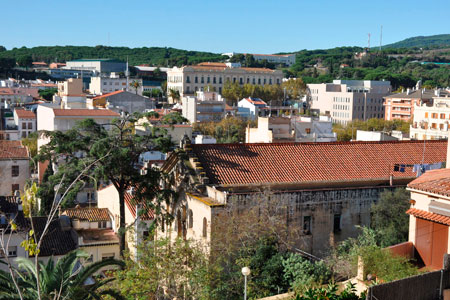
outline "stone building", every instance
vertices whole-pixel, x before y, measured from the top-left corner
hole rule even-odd
[[[446,161],[447,141],[427,141],[425,149],[422,141],[402,141],[396,142],[296,143],[236,144],[216,144],[192,145],[188,143],[184,146],[185,152],[173,153],[162,168],[164,172],[172,175],[174,188],[180,193],[180,203],[173,213],[176,217],[172,229],[178,236],[202,240],[214,246],[214,236],[218,218],[230,206],[242,211],[260,205],[262,197],[268,198],[280,208],[276,210],[288,231],[298,231],[293,241],[298,248],[316,256],[324,255],[331,245],[358,234],[357,225],[366,226],[370,225],[370,206],[379,199],[380,193],[387,189],[405,186],[417,176],[413,171],[413,165],[421,163],[434,163]]]

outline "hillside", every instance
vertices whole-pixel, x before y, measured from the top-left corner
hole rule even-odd
[[[417,47],[422,48],[434,46],[450,46],[450,34],[439,34],[441,35],[424,36],[420,36],[408,38],[398,42],[386,45],[382,47],[383,49],[390,48],[408,48]]]
[[[85,46],[41,46],[30,48],[24,47],[7,50],[2,51],[0,46],[0,58],[12,58],[16,60],[20,57],[27,56],[31,56],[34,61],[38,61],[53,62],[57,61],[62,62],[69,60],[85,58],[108,58],[126,61],[128,57],[130,65],[148,64],[152,65],[167,66],[190,64],[195,64],[204,61],[217,61],[222,59],[222,55],[213,53],[196,51],[190,51],[172,48],[156,47],[148,47],[137,48],[119,47],[97,46],[93,47]]]

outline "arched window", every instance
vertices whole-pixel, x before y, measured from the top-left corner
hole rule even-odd
[[[193,213],[191,209],[189,209],[188,214],[188,226],[191,230],[193,227]]]
[[[206,238],[207,236],[207,220],[204,216],[203,221],[203,237]]]

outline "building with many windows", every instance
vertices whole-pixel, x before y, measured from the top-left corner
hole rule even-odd
[[[250,68],[242,67],[237,63],[219,63],[205,62],[197,65],[180,67],[182,68],[175,67],[167,72],[167,90],[177,90],[182,98],[185,95],[192,95],[196,92],[205,90],[205,87],[211,87],[221,95],[224,84],[228,81],[242,85],[246,84],[261,85],[281,84],[283,76],[283,72],[279,70],[274,70],[263,68]]]
[[[29,110],[19,109],[15,109],[14,112],[14,120],[19,132],[19,136],[22,138],[26,138],[31,133],[36,131],[36,115],[33,111]]]
[[[91,94],[98,95],[124,90],[132,92],[142,96],[143,88],[143,84],[142,79],[129,79],[121,77],[116,74],[112,74],[111,76],[107,77],[102,77],[98,76],[96,77],[92,77],[89,86],[89,91]],[[139,82],[137,90],[130,86],[130,83],[134,82],[135,81]]]
[[[405,92],[393,94],[386,96],[384,102],[385,110],[385,120],[393,120],[397,119],[407,121],[411,120],[414,114],[415,105],[420,106],[424,104],[431,103],[433,98],[441,95],[441,91],[435,90],[420,89],[420,88],[414,90],[408,88]],[[418,83],[418,87],[420,86]]]
[[[448,138],[448,134],[450,117],[450,97],[436,97],[430,102],[423,103],[420,105],[414,104],[413,124],[410,127],[410,138],[419,140],[442,139]]]
[[[206,92],[198,91],[196,96],[187,96],[183,97],[182,102],[182,115],[192,123],[201,122],[215,121],[219,121],[225,117],[226,111],[226,104],[225,99],[221,97],[221,95],[215,92]]]
[[[334,80],[333,83],[311,84],[307,84],[309,96],[311,101],[311,109],[326,115],[332,116],[333,122],[344,124],[353,120],[366,120],[372,118],[383,118],[384,114],[383,97],[387,95],[391,92],[391,86],[389,81],[351,80]]]
[[[15,191],[23,190],[26,182],[30,177],[30,160],[28,151],[26,147],[22,145],[21,141],[16,141],[0,140],[0,196],[9,196],[13,195]]]

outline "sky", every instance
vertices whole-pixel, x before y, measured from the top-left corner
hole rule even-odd
[[[342,46],[368,46],[368,33],[371,33],[371,46],[380,45],[380,27],[383,26],[383,44],[388,44],[414,36],[450,33],[450,19],[447,14],[450,9],[450,1],[444,0],[419,1],[415,0],[378,0],[372,1],[306,0],[230,0],[226,1],[210,0],[67,0],[25,0],[19,1],[1,0],[1,8],[3,12],[11,12],[2,14],[2,30],[0,34],[0,44],[7,48],[62,45],[74,45],[93,46],[97,45],[139,47],[165,47],[221,53],[226,52],[257,53],[265,54],[295,51],[303,49],[324,49]]]

